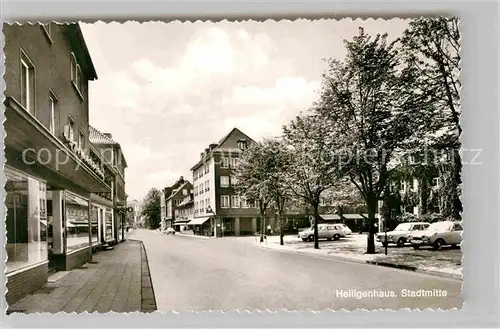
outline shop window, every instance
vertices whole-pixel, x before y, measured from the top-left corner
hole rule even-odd
[[[89,246],[89,201],[70,192],[66,192],[66,220],[67,252],[69,252]]]
[[[5,169],[6,181],[5,188],[6,192],[5,203],[7,210],[6,218],[7,240],[6,249],[8,258],[6,264],[8,273],[9,272],[48,260],[47,227],[46,194],[46,187],[45,183],[30,177],[22,173],[7,168]]]
[[[98,213],[99,215],[99,210],[96,206],[92,206],[91,219],[91,233],[92,245],[97,245],[99,242],[98,231],[99,233],[99,220]]]

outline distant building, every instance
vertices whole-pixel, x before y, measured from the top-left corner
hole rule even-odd
[[[235,127],[217,143],[210,144],[200,155],[200,159],[191,169],[193,175],[194,205],[194,218],[188,224],[202,234],[220,237],[226,235],[243,235],[257,232],[260,221],[258,209],[255,204],[251,204],[239,196],[234,188],[236,181],[233,170],[237,165],[242,153],[255,142],[248,136]]]
[[[174,229],[177,231],[182,231],[188,228],[188,223],[194,219],[194,208],[193,189],[189,195],[185,196],[180,204],[176,207],[175,212],[175,216]]]
[[[174,227],[175,217],[175,209],[183,200],[187,196],[192,192],[193,186],[188,180],[186,180],[181,176],[178,181],[169,187],[167,187],[162,190],[161,203],[161,207],[162,211],[161,216],[162,219],[161,224],[161,229],[164,230],[170,227]]]

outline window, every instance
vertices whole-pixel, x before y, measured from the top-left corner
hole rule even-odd
[[[242,209],[243,208],[249,208],[249,203],[247,201],[246,197],[241,197],[240,200]]]
[[[67,139],[73,142],[74,142],[74,127],[75,123],[73,119],[70,117],[68,117],[68,132]]]
[[[187,189],[183,189],[183,192],[182,192],[185,197],[187,194]]]
[[[224,157],[220,159],[222,160],[221,167],[224,168],[228,168],[229,166],[229,158]]]
[[[235,177],[237,176],[231,176],[231,186],[236,186],[238,182],[237,178]]]
[[[247,142],[245,140],[242,140],[238,141],[238,146],[241,150],[245,150],[247,147]]]
[[[202,182],[199,186],[199,194],[203,194],[204,192],[204,186],[202,185],[204,185]]]
[[[50,23],[46,24],[41,24],[41,26],[43,30],[44,31],[47,38],[50,43],[53,43],[52,35],[51,32],[52,32],[51,25]]]
[[[209,180],[205,181],[205,191],[209,191],[209,181],[207,181]]]
[[[78,64],[75,56],[73,52],[70,54],[71,70],[71,80],[73,85],[81,98],[83,98],[83,76],[81,68],[79,64]]]
[[[50,93],[49,98],[49,131],[53,134],[55,134],[55,114],[57,107],[57,99],[53,93]]]
[[[229,176],[220,176],[220,186],[223,187],[229,187]]]
[[[231,207],[234,208],[240,208],[240,199],[238,195],[232,195],[231,198]]]
[[[201,200],[200,203],[200,212],[205,212],[205,211],[204,207],[205,209],[204,200]]]
[[[30,113],[34,115],[35,113],[35,72],[33,64],[25,53],[21,50],[21,105]]]
[[[65,195],[66,200],[65,204],[66,216],[67,244],[67,249],[68,251],[80,249],[89,245],[89,226],[88,222],[89,218],[88,200],[87,200],[72,193],[66,192]],[[106,240],[110,240],[113,238],[112,225],[112,209],[106,209],[104,218],[105,234]]]
[[[81,150],[85,149],[85,137],[83,133],[84,132],[79,131],[78,142],[78,148],[83,149]]]
[[[210,171],[210,167],[208,164],[206,167],[206,173],[208,174]]]
[[[455,223],[453,227],[453,230],[456,231],[461,231],[463,230],[460,224],[456,223]]]
[[[439,178],[437,177],[435,178],[433,178],[432,183],[433,186],[439,188]]]
[[[195,186],[194,191],[194,195],[197,196],[198,194],[198,186]]]
[[[239,162],[239,159],[238,158],[234,158],[234,157],[230,159],[231,163],[231,168],[236,168]]]
[[[225,195],[222,195],[221,198],[221,208],[229,208],[229,196]]]
[[[206,198],[208,199],[205,199],[205,206],[207,209],[210,205],[210,198]]]
[[[8,258],[6,262],[7,272],[9,272],[44,261],[48,260],[47,243],[47,235],[53,233],[46,228],[52,224],[52,207],[46,207],[48,202],[51,206],[51,201],[48,196],[51,192],[47,190],[45,183],[9,168],[5,168],[4,171],[6,177],[6,181],[4,187],[6,192],[5,197],[5,201],[6,213],[5,217],[6,233],[7,238],[5,246]]]

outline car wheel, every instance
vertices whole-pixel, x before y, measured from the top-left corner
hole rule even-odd
[[[413,249],[416,250],[417,250],[421,247],[417,245],[413,245]]]
[[[406,243],[406,239],[404,238],[399,238],[397,241],[397,246],[400,247],[404,247],[405,243]]]
[[[434,244],[434,249],[436,250],[440,250],[445,243],[446,242],[442,239],[437,239]]]
[[[335,234],[333,237],[333,241],[334,239],[335,241],[340,239],[340,235],[339,234]]]
[[[314,240],[314,235],[311,235],[308,237],[308,241],[313,242]]]

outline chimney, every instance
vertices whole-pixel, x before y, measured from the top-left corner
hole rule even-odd
[[[200,154],[200,159],[203,159],[205,154],[206,153],[202,152]]]
[[[205,154],[208,155],[210,151],[210,149],[208,148],[205,149]]]
[[[209,145],[209,149],[211,150],[215,149],[218,145],[219,144],[213,143]]]
[[[184,179],[183,176],[180,176],[179,181],[180,183],[184,183]]]
[[[112,134],[110,133],[104,133],[102,134],[111,139],[112,139]]]

